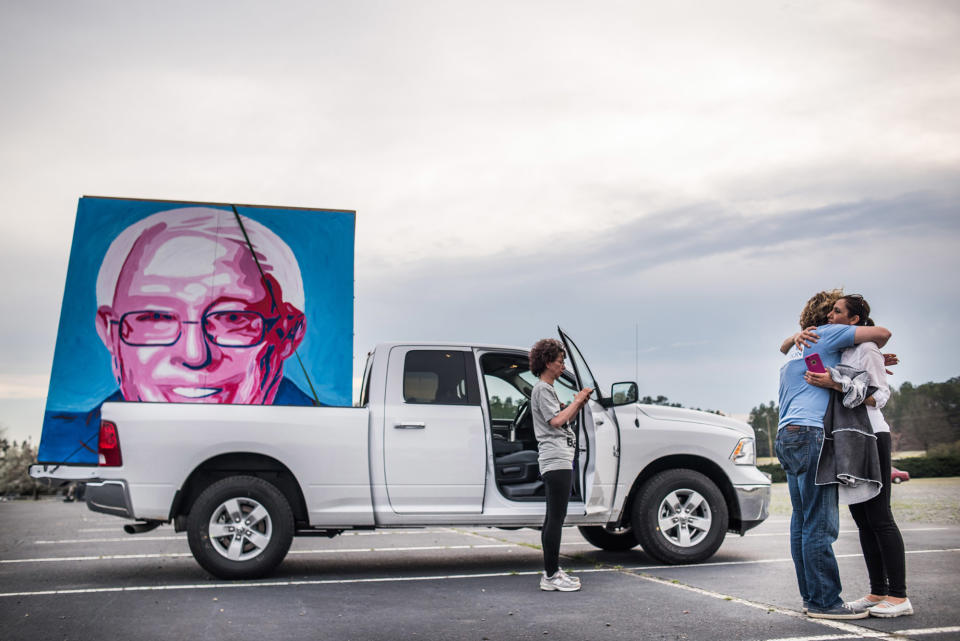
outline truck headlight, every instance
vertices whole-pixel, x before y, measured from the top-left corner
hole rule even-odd
[[[730,459],[737,465],[755,465],[756,459],[755,442],[753,438],[746,437],[739,440],[730,457]]]

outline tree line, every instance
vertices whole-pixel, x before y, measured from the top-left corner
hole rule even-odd
[[[18,443],[3,437],[4,428],[0,427],[0,497],[11,496],[35,495],[44,490],[27,472],[30,465],[36,462],[37,454],[37,447],[28,439]]]
[[[942,383],[930,382],[916,386],[906,381],[899,388],[891,387],[891,396],[883,410],[884,417],[891,428],[892,450],[897,451],[924,450],[928,451],[960,441],[960,377],[954,377]],[[774,401],[752,408],[748,420],[755,431],[757,439],[757,454],[762,457],[775,455],[772,451],[778,424],[779,408]]]

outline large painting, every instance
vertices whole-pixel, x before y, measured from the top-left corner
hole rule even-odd
[[[236,205],[83,197],[79,201],[38,459],[42,463],[96,464],[101,405],[105,402],[218,403],[294,405],[350,405],[352,388],[353,275],[355,216],[354,212]]]

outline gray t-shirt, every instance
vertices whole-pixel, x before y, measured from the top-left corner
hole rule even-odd
[[[535,434],[538,444],[539,453],[538,460],[541,473],[557,470],[570,470],[575,456],[575,434],[567,423],[559,428],[550,425],[549,421],[561,411],[561,405],[553,386],[539,380],[532,390],[530,404]]]

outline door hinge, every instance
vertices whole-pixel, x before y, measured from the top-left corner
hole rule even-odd
[[[617,458],[621,457],[620,456],[620,449],[618,445],[614,445],[613,448],[613,456]]]

